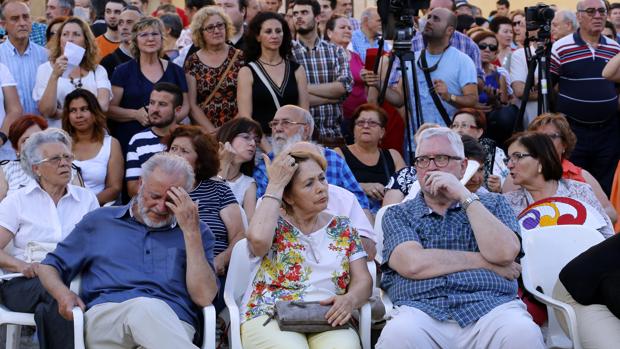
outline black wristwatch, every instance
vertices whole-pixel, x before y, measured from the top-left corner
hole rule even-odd
[[[0,131],[0,138],[2,141],[2,143],[3,145],[7,143],[8,139],[7,135],[3,132]]]

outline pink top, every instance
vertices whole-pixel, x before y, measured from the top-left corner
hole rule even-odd
[[[365,89],[365,85],[360,74],[362,68],[364,68],[364,63],[359,55],[355,52],[349,51],[351,57],[349,63],[354,82],[354,84],[351,92],[343,103],[343,112],[344,118],[348,119],[352,118],[354,111],[358,106],[367,102],[367,95]]]

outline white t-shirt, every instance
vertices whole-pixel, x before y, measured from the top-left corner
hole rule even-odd
[[[11,232],[15,236],[8,246],[10,254],[17,259],[26,260],[25,251],[27,244],[32,241],[47,243],[58,243],[68,236],[75,226],[85,214],[99,207],[96,196],[89,190],[69,184],[67,186],[67,192],[56,205],[48,194],[35,182],[6,197],[0,204],[0,225]]]
[[[96,156],[90,159],[79,161],[81,160],[74,160],[74,164],[80,168],[85,187],[91,190],[96,195],[105,189],[105,183],[107,172],[108,164],[111,154],[111,143],[112,137],[108,135],[104,136],[104,137],[102,146]]]
[[[1,88],[12,86],[17,86],[16,82],[14,78],[6,65],[0,63],[0,125],[3,123],[6,113],[4,106],[4,96],[3,92]],[[15,153],[9,141],[7,143],[0,147],[0,160],[11,160],[15,159]]]
[[[255,182],[254,178],[241,173],[241,176],[234,181],[227,181],[227,183],[231,189],[237,201],[241,205],[243,205],[245,195],[248,188],[251,184]]]
[[[101,65],[97,65],[95,72],[91,71],[85,76],[81,78],[82,88],[88,90],[97,96],[97,90],[101,88],[106,89],[110,92],[110,99],[112,98],[111,89],[111,85],[106,70]],[[51,76],[53,69],[51,62],[47,62],[40,65],[37,70],[35,86],[32,95],[34,101],[38,103],[41,99],[47,86],[49,80]],[[57,93],[57,107],[62,109],[66,95],[76,89],[69,78],[60,77],[58,80]],[[54,127],[61,128],[61,120],[57,119],[48,119],[49,127]],[[75,79],[74,84],[78,83]]]
[[[512,53],[511,57],[510,72],[510,77],[512,82],[521,82],[525,84],[528,72],[527,62],[524,49],[520,48]],[[527,101],[524,119],[524,128],[526,129],[529,124],[538,114],[538,101]],[[538,84],[538,74],[536,69],[534,77],[534,84]],[[517,106],[520,107],[521,103],[520,99],[516,98]],[[535,53],[535,48],[533,47],[530,49]]]

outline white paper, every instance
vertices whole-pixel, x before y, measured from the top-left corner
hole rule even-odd
[[[79,66],[85,53],[85,49],[82,47],[71,42],[66,42],[64,49],[64,56],[67,57],[68,61],[67,69],[65,71],[62,76],[64,78],[68,78],[70,74],[75,68]]]

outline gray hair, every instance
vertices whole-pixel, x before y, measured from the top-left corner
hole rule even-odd
[[[59,0],[59,7],[61,8],[70,10],[70,14],[73,14],[73,9],[75,6],[75,1],[73,0]]]
[[[583,10],[583,5],[585,1],[586,0],[582,0],[577,2],[576,8],[578,11]],[[599,0],[601,4],[605,7],[606,7],[604,0]]]
[[[360,17],[360,22],[364,22],[364,20],[368,20],[371,16],[373,11],[377,11],[377,8],[373,6],[370,6],[363,10]]]
[[[315,125],[313,116],[312,115],[308,110],[302,109],[301,109],[300,113],[303,117],[309,128],[309,133],[311,138],[312,137],[312,133],[313,135]]]
[[[33,134],[27,139],[22,148],[20,155],[20,163],[23,170],[30,176],[36,179],[37,177],[33,171],[32,166],[38,164],[43,158],[41,147],[42,145],[52,143],[62,143],[71,151],[72,147],[72,143],[71,139],[67,133],[61,129],[55,128],[49,128],[47,129]]]
[[[160,153],[153,156],[149,159],[141,166],[142,172],[142,182],[144,183],[153,173],[157,168],[168,175],[183,175],[185,179],[184,189],[188,192],[192,190],[195,178],[193,169],[189,163],[183,158],[177,155],[166,152]]]
[[[5,10],[7,6],[11,3],[15,3],[22,4],[28,8],[28,12],[30,15],[30,9],[26,4],[19,0],[12,0],[8,1],[5,1],[0,7],[0,20],[5,20]]]
[[[562,15],[562,22],[568,23],[569,22],[574,32],[578,27],[578,23],[575,12],[565,10],[561,10],[557,12],[556,11],[556,16],[558,15]]]
[[[419,154],[419,149],[421,148],[421,144],[425,141],[435,137],[443,137],[447,139],[450,143],[451,147],[455,154],[454,155],[463,159],[465,158],[464,149],[463,143],[459,134],[452,130],[446,127],[439,127],[437,128],[429,128],[425,130],[420,134],[419,138],[419,142],[416,148],[416,156],[420,155]]]

